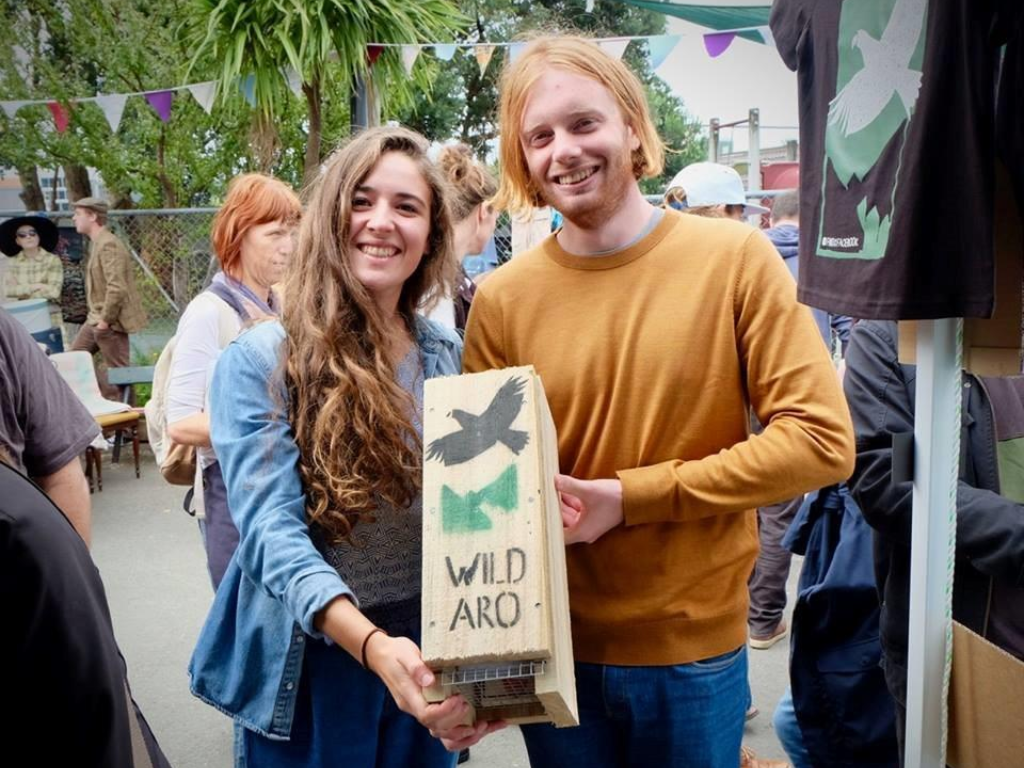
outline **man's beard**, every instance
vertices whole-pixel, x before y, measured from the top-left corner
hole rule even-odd
[[[574,226],[586,230],[598,229],[613,216],[629,193],[630,187],[635,181],[632,171],[632,157],[626,154],[614,167],[607,165],[603,168],[602,190],[603,196],[599,199],[574,201],[572,197],[555,200],[557,194],[546,193],[549,187],[542,188],[540,195],[548,205],[557,210]],[[579,206],[574,206],[573,202],[578,202]]]

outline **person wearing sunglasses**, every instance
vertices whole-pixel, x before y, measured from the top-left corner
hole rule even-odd
[[[53,327],[60,328],[62,321],[60,302],[64,276],[62,262],[54,253],[59,237],[56,225],[43,215],[30,215],[9,219],[0,225],[0,250],[8,256],[6,278],[4,282],[4,299],[9,300],[46,299]]]

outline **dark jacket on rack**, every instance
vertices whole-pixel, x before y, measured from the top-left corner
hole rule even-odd
[[[867,521],[875,530],[875,571],[882,603],[880,629],[887,685],[898,703],[905,707],[909,606],[912,482],[892,482],[893,435],[913,432],[916,367],[899,364],[896,322],[862,321],[854,327],[847,356],[845,387],[856,433],[857,457],[854,474],[850,481],[851,490]],[[1004,588],[1024,588],[1024,506],[1000,495],[995,423],[991,400],[981,379],[965,372],[962,383],[963,401],[953,609],[954,619],[983,636],[988,636],[994,580]]]

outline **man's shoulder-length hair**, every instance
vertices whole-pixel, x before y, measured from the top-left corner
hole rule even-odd
[[[499,116],[501,136],[500,144],[501,182],[494,204],[499,208],[506,208],[514,215],[525,215],[531,208],[546,205],[531,181],[521,141],[522,117],[532,88],[545,72],[557,68],[595,80],[611,92],[621,111],[624,119],[639,139],[639,147],[632,154],[633,175],[637,180],[660,175],[664,166],[664,145],[656,131],[642,85],[639,80],[625,64],[607,53],[592,41],[578,36],[550,35],[533,39],[512,64],[505,69],[501,79]]]

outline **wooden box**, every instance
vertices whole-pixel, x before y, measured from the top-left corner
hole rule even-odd
[[[425,383],[423,430],[423,591],[422,650],[425,661],[437,674],[437,681],[426,697],[435,701],[459,691],[475,709],[475,718],[504,719],[512,723],[551,722],[560,727],[578,724],[561,517],[553,480],[558,468],[556,433],[540,379],[530,366],[433,379]]]

